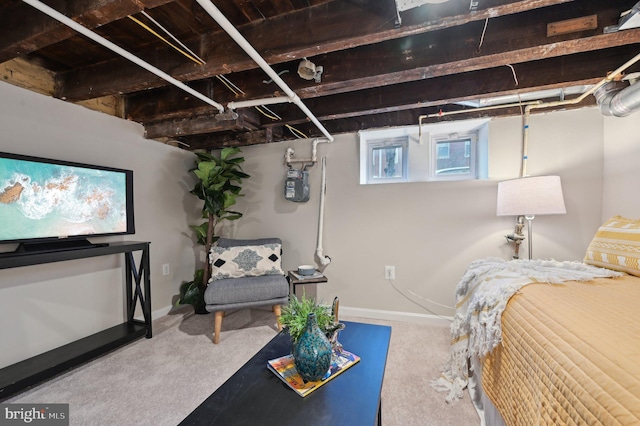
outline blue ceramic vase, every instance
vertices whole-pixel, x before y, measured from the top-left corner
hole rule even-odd
[[[296,369],[301,376],[306,381],[318,381],[328,372],[331,362],[332,348],[331,344],[325,335],[318,326],[315,313],[310,313],[307,318],[306,328],[300,338],[293,346],[293,354]]]

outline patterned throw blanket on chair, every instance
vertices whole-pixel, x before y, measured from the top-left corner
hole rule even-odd
[[[538,282],[556,284],[566,281],[587,281],[597,277],[612,277],[624,275],[617,272],[584,264],[580,262],[545,260],[517,260],[507,261],[497,258],[486,258],[472,262],[456,288],[456,311],[451,328],[451,339],[450,358],[441,376],[431,383],[436,390],[447,393],[445,400],[449,403],[462,397],[462,393],[468,383],[468,360],[474,356],[483,357],[500,343],[502,338],[501,316],[510,297],[525,285]]]

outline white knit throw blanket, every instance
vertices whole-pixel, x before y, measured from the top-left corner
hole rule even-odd
[[[440,378],[430,383],[436,390],[447,393],[445,400],[449,403],[462,397],[463,391],[468,385],[468,359],[474,356],[483,357],[500,343],[502,338],[501,316],[510,297],[525,285],[537,282],[557,284],[568,280],[587,281],[597,277],[617,277],[625,274],[584,264],[580,262],[560,262],[552,260],[517,260],[507,261],[497,258],[486,258],[472,262],[456,288],[456,311],[451,328],[451,339],[450,358]]]

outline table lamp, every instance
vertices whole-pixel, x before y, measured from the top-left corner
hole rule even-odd
[[[528,254],[530,261],[532,257],[532,221],[536,215],[565,214],[566,210],[559,176],[534,176],[514,179],[498,183],[497,206],[497,216],[523,216],[527,220],[528,236]]]

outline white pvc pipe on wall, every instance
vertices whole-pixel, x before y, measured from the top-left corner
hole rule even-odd
[[[206,96],[194,90],[180,81],[118,46],[94,32],[81,25],[50,7],[37,0],[21,0],[39,10],[47,15],[91,39],[112,51],[138,65],[159,77],[176,86],[195,97],[212,106],[218,109],[220,113],[224,112],[224,107]]]
[[[317,242],[316,255],[320,264],[324,266],[328,265],[331,261],[330,257],[324,255],[322,242],[323,234],[324,211],[324,207],[326,191],[326,158],[322,156],[321,181],[321,188],[320,199],[319,216],[318,229]]]

